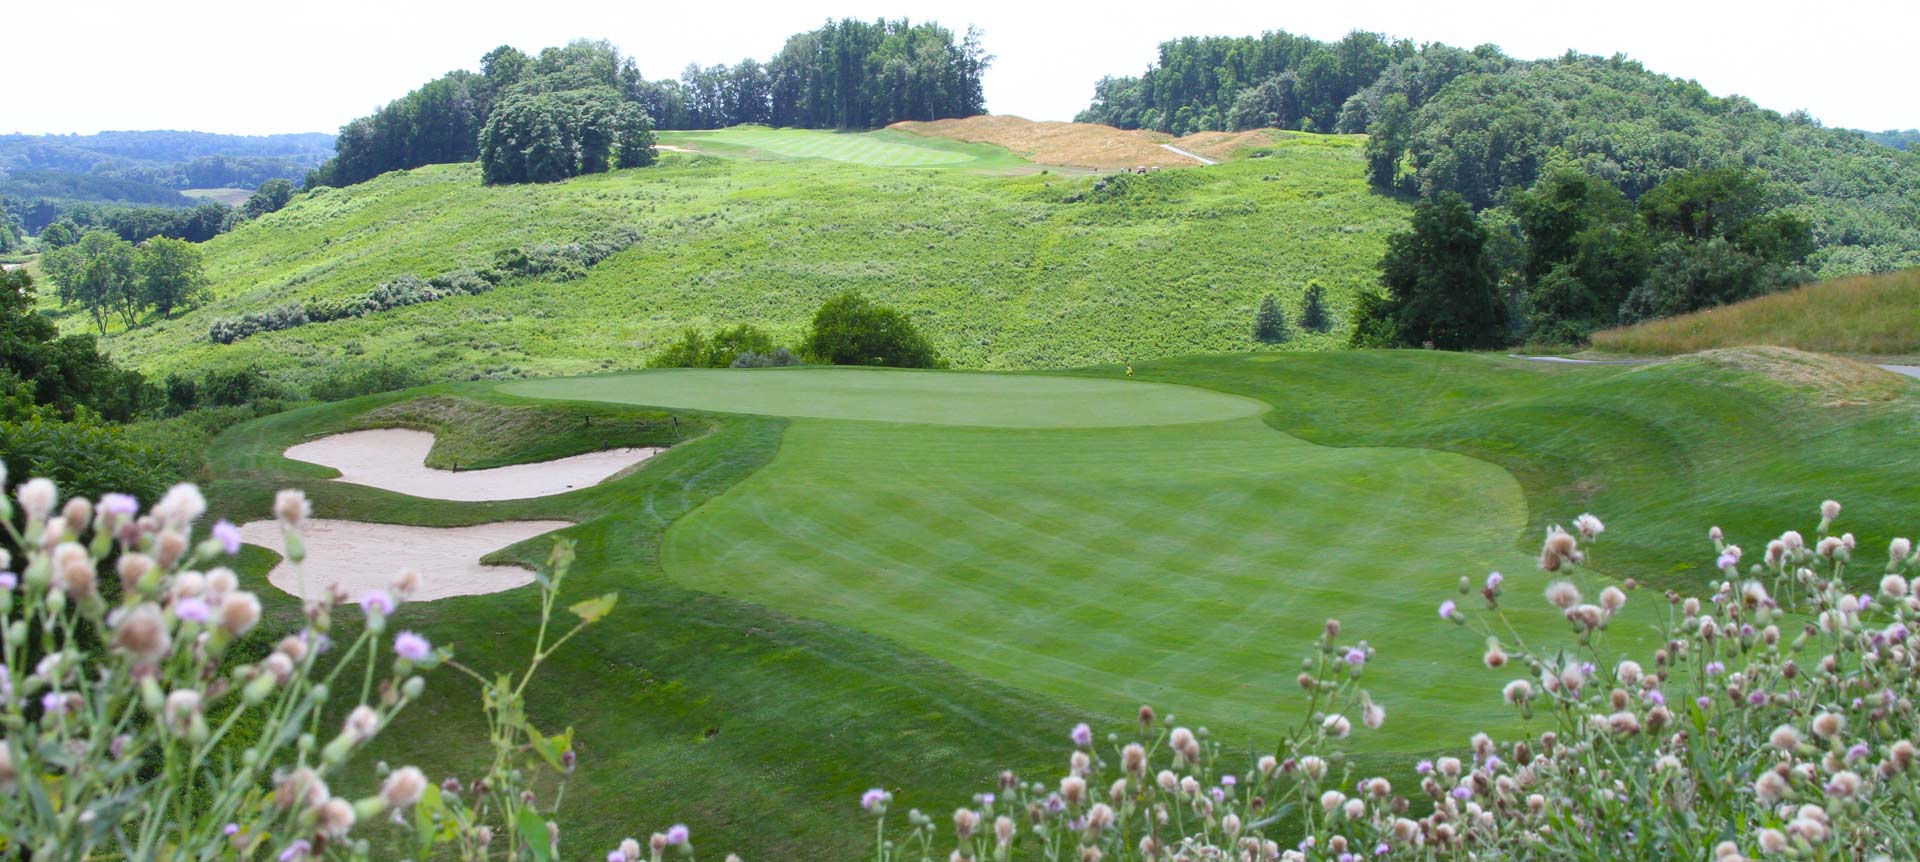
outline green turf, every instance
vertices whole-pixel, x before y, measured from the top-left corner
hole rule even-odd
[[[1033,167],[1003,148],[984,144],[971,144],[886,130],[858,132],[740,126],[720,130],[660,132],[661,143],[721,154],[745,152],[789,159],[820,159],[873,167],[989,170]]]
[[[1143,699],[1236,745],[1256,742],[1300,705],[1292,664],[1326,613],[1380,648],[1366,680],[1390,711],[1385,732],[1356,735],[1364,770],[1413,784],[1409,753],[1462,744],[1467,731],[1513,720],[1497,699],[1508,673],[1480,668],[1478,639],[1432,615],[1457,578],[1502,569],[1528,632],[1556,631],[1529,557],[1544,526],[1591,509],[1610,524],[1593,557],[1604,572],[1652,582],[1629,606],[1636,620],[1663,610],[1659,586],[1700,586],[1711,573],[1705,527],[1716,522],[1751,549],[1786,526],[1810,530],[1821,497],[1845,501],[1842,523],[1869,550],[1911,527],[1920,457],[1907,442],[1920,427],[1920,389],[1898,378],[1850,378],[1748,351],[1641,368],[1550,366],[1485,356],[1409,351],[1200,357],[1136,364],[1137,377],[1253,398],[1273,406],[1264,414],[1172,425],[1022,428],[712,414],[675,408],[692,439],[617,481],[550,499],[486,504],[440,503],[321,481],[329,471],[285,461],[277,453],[309,435],[363,426],[376,411],[397,411],[497,464],[556,456],[596,441],[553,429],[653,415],[651,409],[603,402],[536,401],[476,383],[380,396],[273,416],[229,430],[215,451],[217,515],[260,517],[281,485],[312,488],[319,515],[425,525],[553,516],[579,522],[581,595],[618,589],[621,609],[550,664],[529,708],[544,726],[578,725],[582,767],[566,798],[567,846],[583,853],[676,819],[692,824],[705,852],[741,851],[748,858],[852,858],[869,826],[851,801],[869,785],[896,790],[900,805],[938,811],[959,804],[1005,766],[1051,780],[1071,721],[1114,727]],[[404,607],[395,626],[422,630],[484,668],[508,667],[527,643],[525,590]],[[378,757],[466,775],[485,732],[469,705],[475,692],[450,675],[437,675],[427,702],[381,743]],[[724,380],[796,386],[825,371],[730,372],[702,390],[717,404]],[[956,375],[869,372],[913,390]],[[1107,384],[1121,373],[1113,366],[1075,372]],[[294,626],[298,611],[278,600],[274,620]],[[532,560],[542,549],[533,542],[501,556]]]
[[[485,187],[475,165],[434,165],[308,196],[204,244],[212,300],[205,306],[103,340],[112,356],[155,375],[257,367],[299,387],[346,365],[379,361],[406,366],[428,379],[491,379],[637,369],[683,328],[754,323],[792,346],[822,301],[849,288],[907,312],[956,368],[1054,368],[1193,352],[1256,349],[1251,322],[1262,297],[1271,292],[1294,314],[1308,280],[1320,280],[1339,325],[1330,334],[1299,333],[1287,348],[1340,347],[1354,295],[1372,287],[1387,233],[1405,226],[1405,204],[1368,191],[1361,150],[1342,136],[1321,136],[1263,159],[1131,178],[1125,189],[1088,197],[1095,178],[876,168],[817,159],[780,160],[665,154],[659,165],[544,184]],[[501,249],[592,236],[616,225],[636,226],[643,241],[571,282],[530,281],[466,296],[213,345],[206,337],[212,320],[310,300],[343,300],[402,274],[431,275],[488,262]],[[45,289],[42,306],[72,332],[93,326],[84,312],[60,312]]]
[[[1016,428],[1103,427],[1204,422],[1258,414],[1269,408],[1261,402],[1188,387],[1067,377],[990,375],[845,368],[804,368],[756,370],[668,369],[639,374],[502,383],[500,392],[536,398],[595,401],[793,417]]]

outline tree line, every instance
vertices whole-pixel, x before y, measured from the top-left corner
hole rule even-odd
[[[116,319],[132,329],[150,309],[165,317],[202,299],[208,283],[200,247],[189,241],[156,236],[136,245],[104,230],[91,230],[74,243],[45,253],[40,266],[57,289],[56,296],[63,306],[78,306],[88,312],[104,336],[109,322]]]
[[[130,243],[139,243],[155,237],[203,242],[228,231],[248,220],[278,211],[290,202],[296,190],[291,180],[273,179],[264,183],[238,208],[214,201],[207,201],[191,208],[117,206],[94,204],[75,204],[64,209],[57,220],[41,228],[39,237],[40,247],[49,250],[62,248],[73,244],[90,230],[104,230]]]
[[[643,79],[635,60],[605,41],[578,41],[530,55],[505,45],[482,57],[480,71],[454,71],[343,127],[336,141],[336,156],[307,175],[307,187],[356,184],[388,171],[430,164],[481,160],[489,182],[543,181],[649,162],[654,129],[700,129],[750,123],[816,128],[871,128],[902,120],[969,116],[985,110],[981,77],[992,58],[984,53],[976,30],[959,36],[935,23],[830,21],[818,29],[790,37],[780,52],[764,64],[749,58],[735,65],[689,66],[678,79]]]

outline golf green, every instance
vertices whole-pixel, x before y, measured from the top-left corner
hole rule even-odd
[[[792,417],[1014,428],[1087,428],[1210,422],[1265,413],[1269,406],[1256,400],[1183,386],[1082,378],[841,368],[813,369],[673,369],[609,376],[521,381],[503,384],[500,391],[515,395],[547,399],[597,401]]]

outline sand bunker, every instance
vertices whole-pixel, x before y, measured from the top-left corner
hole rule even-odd
[[[631,448],[595,452],[551,461],[480,470],[452,471],[429,468],[424,463],[435,439],[432,433],[402,429],[379,429],[333,435],[290,447],[284,455],[291,459],[331,467],[343,474],[334,481],[375,487],[417,497],[457,501],[514,500],[554,495],[594,485],[665,450],[655,447]]]
[[[505,591],[533,582],[533,572],[517,566],[480,565],[480,558],[498,549],[572,525],[563,521],[513,521],[454,528],[436,528],[318,519],[308,521],[302,532],[309,555],[301,573],[284,561],[269,572],[270,583],[295,596],[318,595],[337,582],[354,598],[368,590],[387,587],[402,570],[412,569],[420,573],[420,586],[411,599],[418,601]],[[276,521],[256,521],[241,527],[243,541],[284,554],[284,541]]]

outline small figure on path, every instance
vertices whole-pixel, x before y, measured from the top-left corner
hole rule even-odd
[[[1125,373],[1126,377],[1131,378],[1133,375],[1133,369],[1130,363],[1126,365]]]

